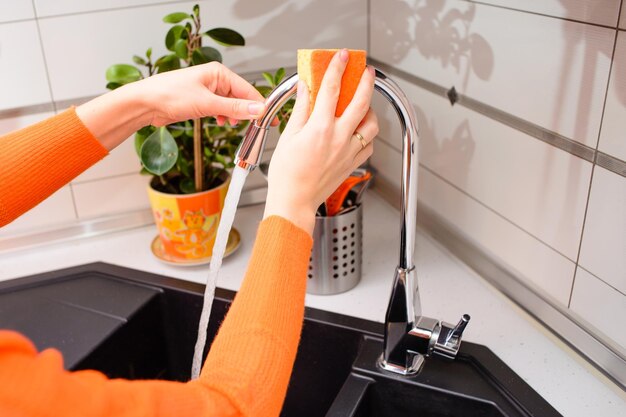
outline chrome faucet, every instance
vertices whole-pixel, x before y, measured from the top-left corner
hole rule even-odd
[[[417,148],[417,121],[413,107],[399,87],[381,71],[376,70],[375,89],[381,93],[392,105],[399,117],[403,136],[402,158],[400,256],[385,320],[384,348],[378,364],[386,370],[405,375],[411,375],[418,372],[424,362],[424,356],[434,355],[449,359],[454,359],[459,349],[463,332],[470,318],[466,313],[456,326],[434,319],[422,316],[414,260],[417,206],[417,173],[418,169]],[[251,171],[259,164],[264,147],[268,129],[277,112],[296,92],[298,75],[294,74],[285,80],[272,91],[267,99],[265,112],[258,120],[251,123],[237,152],[235,159],[235,165]]]

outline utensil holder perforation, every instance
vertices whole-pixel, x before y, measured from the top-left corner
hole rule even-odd
[[[309,263],[307,289],[308,293],[324,295],[335,294],[347,291],[357,285],[361,277],[362,255],[362,206],[358,205],[354,210],[340,215],[328,217],[317,217],[314,232],[314,243]]]

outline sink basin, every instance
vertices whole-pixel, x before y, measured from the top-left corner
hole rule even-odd
[[[188,380],[204,286],[197,284],[102,263],[97,263],[0,283],[0,328],[17,330],[30,337],[39,349],[54,347],[63,352],[67,369],[97,369],[112,377],[135,379],[157,378],[183,381]],[[307,308],[303,332],[282,416],[465,416],[537,416],[548,417],[560,415],[485,346],[464,342],[456,361],[427,358],[423,370],[414,377],[402,377],[380,370],[376,363],[382,349],[383,324]],[[207,345],[212,341],[235,293],[217,289],[208,332]]]

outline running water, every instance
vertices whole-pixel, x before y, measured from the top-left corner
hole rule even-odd
[[[235,215],[240,196],[248,171],[238,166],[235,166],[224,204],[215,242],[212,253],[209,274],[205,289],[203,307],[199,322],[198,335],[195,347],[192,365],[191,376],[192,380],[198,378],[202,365],[202,358],[206,342],[207,328],[210,316],[218,275],[222,262],[229,235]]]

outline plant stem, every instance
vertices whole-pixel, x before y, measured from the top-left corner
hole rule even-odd
[[[196,192],[202,191],[203,187],[203,172],[202,145],[202,136],[201,131],[202,123],[202,119],[194,119],[193,123],[194,129],[193,137],[194,147],[194,154],[195,186]]]

